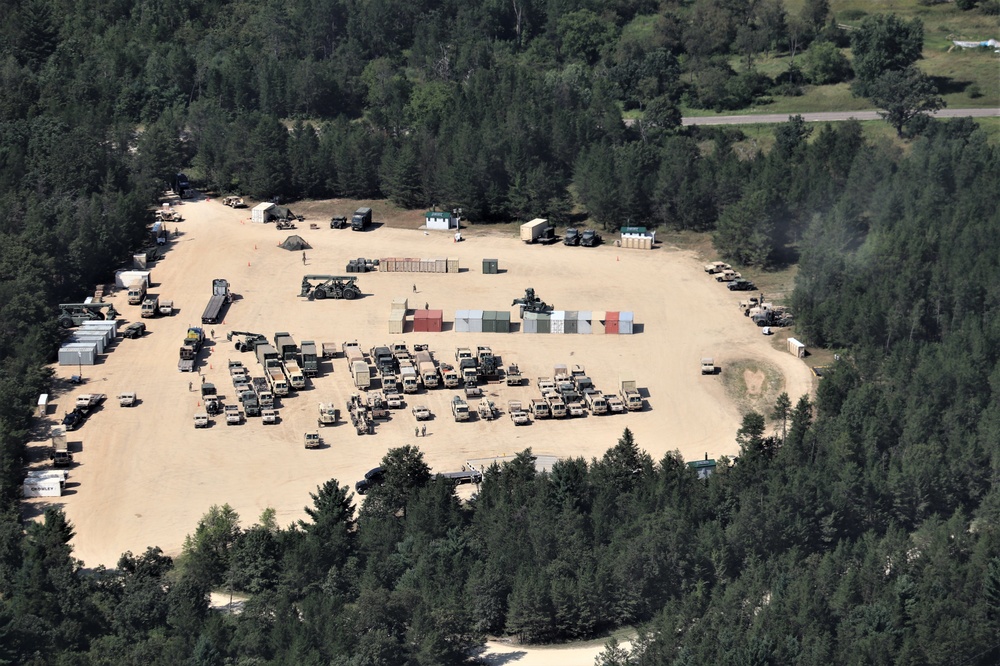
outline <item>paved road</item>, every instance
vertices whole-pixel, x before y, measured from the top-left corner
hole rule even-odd
[[[786,122],[790,116],[795,114],[779,114],[684,117],[682,121],[683,125],[730,125],[753,124],[770,124]],[[880,120],[877,111],[867,111],[829,112],[804,113],[800,114],[806,122],[822,122],[845,121],[853,118],[859,120]],[[1000,117],[1000,109],[992,108],[950,109],[946,108],[932,115],[942,118],[967,117]]]

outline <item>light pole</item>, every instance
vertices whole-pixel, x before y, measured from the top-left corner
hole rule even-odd
[[[78,362],[78,376],[82,382],[82,352],[78,351],[77,350]]]

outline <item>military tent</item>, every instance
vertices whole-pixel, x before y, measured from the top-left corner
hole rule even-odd
[[[290,235],[278,246],[289,251],[299,251],[312,248],[304,239],[297,235]]]

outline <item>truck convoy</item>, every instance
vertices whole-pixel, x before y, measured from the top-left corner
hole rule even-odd
[[[205,337],[203,329],[199,327],[189,327],[179,351],[179,358],[178,369],[182,372],[190,372],[194,370],[195,364],[199,353],[205,341]]]
[[[352,300],[361,297],[361,290],[356,286],[357,278],[350,276],[316,275],[304,275],[302,281],[299,296],[316,300],[335,299]],[[318,282],[320,283],[313,286],[312,282]]]
[[[212,294],[208,304],[202,315],[202,324],[218,324],[221,320],[222,311],[226,304],[231,302],[232,298],[228,281],[224,279],[214,279],[212,285]]]

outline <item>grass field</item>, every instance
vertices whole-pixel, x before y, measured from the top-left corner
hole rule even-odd
[[[951,108],[987,108],[1000,106],[1000,56],[989,49],[965,50],[953,47],[952,40],[977,41],[1000,37],[996,17],[986,16],[977,11],[961,11],[951,3],[923,7],[914,0],[831,0],[832,10],[839,23],[850,28],[858,26],[867,14],[894,13],[905,19],[919,18],[924,24],[925,37],[923,55],[918,67],[933,79],[945,103]],[[866,99],[854,97],[846,83],[826,86],[805,86],[801,97],[774,96],[770,103],[726,113],[738,114],[864,110],[873,108]],[[754,65],[757,70],[773,78],[788,69],[791,59],[787,53],[759,59]],[[704,116],[715,115],[715,111],[682,107],[683,115]],[[796,15],[802,8],[802,0],[789,0],[785,4],[790,15]],[[739,72],[744,67],[739,56],[733,56],[730,63]]]

